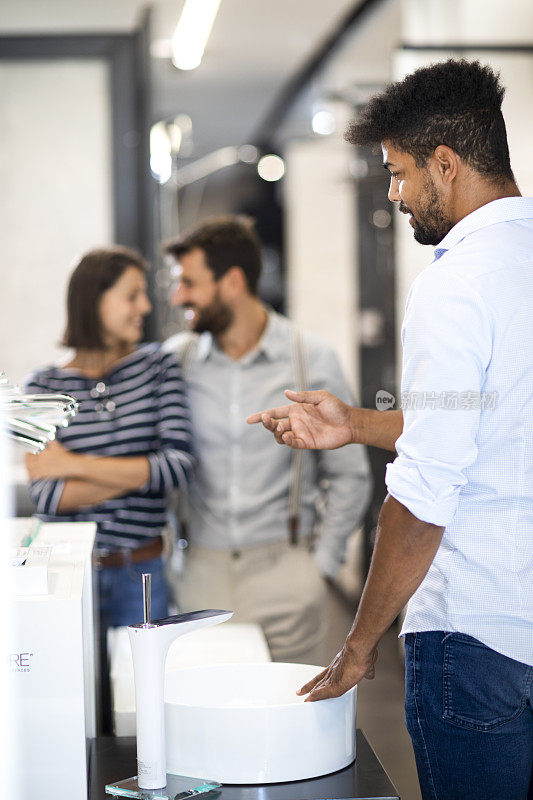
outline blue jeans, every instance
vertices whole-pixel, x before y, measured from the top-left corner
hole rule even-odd
[[[112,627],[124,626],[143,622],[142,573],[151,573],[151,619],[157,619],[168,615],[168,596],[162,559],[158,557],[147,561],[126,564],[119,567],[108,567],[98,571],[100,608],[100,622],[102,630]]]
[[[533,798],[533,714],[532,699],[533,667],[501,655],[470,636],[460,633],[425,632],[406,635],[406,723],[413,745],[423,800],[524,800]]]

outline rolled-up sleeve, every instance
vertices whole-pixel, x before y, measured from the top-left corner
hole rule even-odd
[[[155,493],[166,493],[175,487],[186,485],[191,475],[194,461],[189,407],[185,383],[179,367],[172,354],[167,353],[162,356],[161,370],[154,397],[154,411],[157,415],[157,425],[161,446],[148,455],[150,467],[150,479],[144,490]]]
[[[60,514],[58,507],[65,484],[65,479],[58,479],[56,480],[48,479],[46,480],[32,481],[29,485],[30,494],[36,505],[36,513],[41,516],[46,517],[54,517]]]
[[[477,459],[477,438],[485,377],[492,350],[492,327],[489,313],[480,297],[470,283],[450,270],[441,261],[438,266],[430,267],[416,279],[408,298],[402,333],[403,354],[402,401],[404,420],[403,432],[396,444],[398,456],[387,468],[386,483],[389,493],[421,520],[440,526],[447,526],[454,517],[461,491],[467,480],[465,472]]]

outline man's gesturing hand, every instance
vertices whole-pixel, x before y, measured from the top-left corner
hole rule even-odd
[[[345,647],[337,654],[329,666],[298,690],[297,694],[301,695],[308,694],[305,702],[320,700],[340,696],[357,684],[362,678],[373,679],[375,675],[375,663],[378,652],[375,647],[368,656],[359,657]]]
[[[294,400],[293,404],[279,407],[251,415],[247,419],[248,424],[262,423],[266,429],[272,431],[278,443],[287,445],[295,449],[335,449],[355,441],[351,423],[352,408],[325,390],[300,392],[288,390],[284,392],[289,400]]]

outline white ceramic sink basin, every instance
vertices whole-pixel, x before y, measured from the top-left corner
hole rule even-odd
[[[179,670],[166,676],[165,691],[165,716],[167,772],[209,778],[226,784],[273,783],[307,779],[339,770],[352,762],[355,755],[356,687],[341,697],[307,704],[295,694],[297,689],[320,671],[320,667],[299,664],[259,663],[218,665]]]

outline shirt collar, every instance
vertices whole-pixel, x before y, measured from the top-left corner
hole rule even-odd
[[[436,260],[447,250],[451,249],[470,234],[485,227],[504,222],[515,220],[533,218],[533,198],[527,197],[508,197],[493,201],[482,206],[469,214],[458,222],[445,236],[435,249]]]
[[[196,360],[201,361],[206,361],[211,353],[213,346],[213,338],[211,333],[207,332],[203,332],[199,337],[198,344],[195,356]]]
[[[271,309],[267,308],[268,318],[266,327],[260,340],[254,352],[263,354],[268,360],[273,361],[287,352],[287,339],[284,327],[281,318],[276,312]]]
[[[270,308],[266,308],[268,317],[266,326],[261,338],[255,348],[240,359],[246,361],[251,361],[261,354],[271,361],[277,358],[287,352],[286,343],[286,338],[283,334],[283,328],[280,316]],[[211,332],[203,332],[199,338],[199,342],[196,354],[196,360],[201,361],[206,361],[213,353],[218,351]]]

